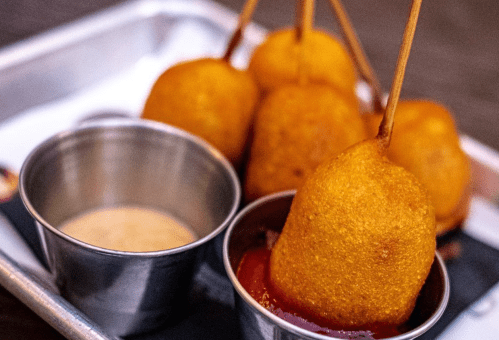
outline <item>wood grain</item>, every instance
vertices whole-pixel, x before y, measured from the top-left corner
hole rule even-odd
[[[494,0],[455,0],[451,5],[445,0],[431,0],[423,3],[402,92],[402,97],[427,98],[441,102],[453,110],[460,130],[499,151],[499,49],[499,3]],[[384,88],[389,88],[408,11],[409,1],[372,0],[348,0],[344,4],[367,54]],[[3,2],[0,8],[0,47],[4,46],[102,9],[125,1],[121,0],[20,0]],[[294,25],[295,2],[288,0],[260,0],[253,20],[270,29]],[[316,26],[339,33],[337,25],[327,0],[316,0]],[[216,0],[220,3],[238,12],[242,9],[245,0]]]
[[[61,335],[27,307],[23,304],[0,285],[0,339],[5,340],[35,340],[39,339],[54,340],[61,340],[65,338]]]
[[[450,4],[443,0],[423,1],[417,29],[405,76],[402,98],[426,98],[438,101],[450,108],[454,114],[461,132],[467,134],[499,151],[499,20],[499,3],[493,0],[485,0],[478,2],[470,0],[456,0]],[[388,90],[392,78],[409,6],[410,1],[371,0],[350,0],[343,3],[363,45],[364,49],[384,88]],[[254,16],[255,21],[270,29],[293,25],[294,5],[292,1],[276,0],[261,0]],[[339,35],[339,30],[328,2],[324,0],[316,0],[316,26],[335,32]],[[222,4],[237,11],[240,7],[241,0],[217,0]]]

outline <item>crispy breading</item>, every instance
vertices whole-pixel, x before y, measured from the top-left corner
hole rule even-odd
[[[396,111],[396,127],[393,132],[392,139],[387,155],[390,160],[411,172],[426,186],[430,194],[435,209],[437,224],[437,233],[440,234],[454,227],[467,216],[470,198],[470,184],[471,178],[469,161],[460,144],[459,135],[453,118],[450,112],[442,105],[431,101],[423,100],[405,100],[399,102]],[[369,129],[374,137],[382,117],[381,114],[365,115],[368,131]]]
[[[356,98],[352,96],[348,97],[330,86],[322,85],[286,85],[270,93],[263,101],[255,117],[254,135],[251,146],[245,180],[245,194],[247,200],[252,200],[265,195],[283,190],[298,188],[304,180],[315,168],[319,164],[326,159],[337,154],[355,143],[365,139],[367,135],[360,115]]]
[[[347,94],[354,93],[357,80],[356,69],[347,50],[339,39],[323,31],[314,29],[308,33],[307,38],[299,42],[296,38],[295,28],[287,28],[271,32],[265,41],[257,47],[252,55],[248,68],[254,75],[262,91],[267,92],[287,84],[297,84],[300,72],[305,74],[309,83],[328,84],[333,85]]]
[[[414,175],[387,160],[377,140],[368,140],[351,147],[334,159],[321,164],[298,191],[294,199],[284,228],[272,251],[270,263],[270,281],[277,294],[294,307],[312,316],[343,328],[398,325],[406,321],[413,310],[417,296],[427,277],[435,255],[436,237],[434,210],[427,192]]]
[[[253,116],[259,97],[259,91],[255,81],[248,72],[236,69],[222,59],[205,58],[180,63],[173,66],[165,71],[156,81],[148,97],[143,110],[142,117],[176,126],[192,133],[206,140],[222,152],[236,166],[241,162]]]

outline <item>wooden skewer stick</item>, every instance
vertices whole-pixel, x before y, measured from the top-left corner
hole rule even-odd
[[[304,35],[308,34],[312,30],[314,14],[314,0],[298,0],[297,5],[298,3],[296,14],[296,38],[298,42],[303,39]]]
[[[372,89],[373,93],[374,110],[382,112],[383,108],[382,101],[383,91],[374,71],[368,60],[357,35],[345,10],[341,0],[329,0],[331,6],[340,26],[344,40],[355,64],[361,76]]]
[[[308,40],[307,36],[308,36],[311,31],[313,26],[314,14],[314,0],[298,0],[297,5],[298,3],[296,14],[296,40],[299,44],[298,69],[298,83],[302,85],[307,83],[308,77],[306,70],[305,63],[305,56],[306,48],[304,41]]]
[[[416,27],[422,0],[412,0],[412,3],[408,20],[407,21],[400,50],[390,91],[386,108],[380,125],[378,134],[376,138],[383,144],[386,149],[389,146],[394,123],[394,117],[403,82],[406,67],[409,56]]]
[[[230,40],[223,58],[224,61],[229,62],[235,49],[239,44],[242,38],[245,29],[248,23],[250,22],[255,9],[258,2],[258,0],[247,0],[244,6],[242,11],[239,16],[238,25],[235,31]]]

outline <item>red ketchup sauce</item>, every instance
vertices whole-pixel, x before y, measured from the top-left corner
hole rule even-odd
[[[272,291],[269,281],[268,269],[271,250],[264,246],[253,248],[245,253],[240,263],[236,274],[240,283],[245,289],[258,303],[271,312],[282,319],[294,325],[312,332],[342,339],[375,339],[374,336],[378,339],[391,337],[402,333],[393,327],[373,328],[368,331],[364,330],[339,330],[332,325],[314,319],[309,315],[305,315],[282,302]]]

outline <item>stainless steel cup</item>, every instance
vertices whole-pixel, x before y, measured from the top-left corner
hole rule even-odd
[[[238,209],[241,189],[236,173],[228,161],[215,149],[200,139],[178,129],[163,124],[142,120],[119,119],[96,121],[59,134],[42,143],[27,158],[20,172],[20,194],[26,207],[37,222],[39,233],[47,260],[63,297],[80,309],[111,334],[121,336],[144,332],[154,329],[177,313],[185,305],[189,286],[192,280],[196,257],[202,248],[226,228]],[[87,244],[70,237],[57,229],[64,221],[83,212],[97,208],[118,205],[138,205],[166,212],[181,223],[190,227],[200,238],[195,242],[173,249],[150,252],[129,252],[109,250]]]
[[[250,204],[237,214],[225,234],[223,249],[223,258],[226,271],[235,290],[235,303],[244,339],[251,340],[292,340],[296,339],[319,340],[345,339],[348,334],[344,332],[343,336],[334,337],[318,334],[305,330],[287,322],[268,311],[252,298],[240,284],[235,273],[244,253],[252,247],[265,245],[267,232],[271,231],[280,233],[287,217],[295,191],[286,191],[264,197]],[[403,334],[389,338],[393,340],[404,340],[413,339],[423,334],[435,324],[442,315],[447,305],[450,292],[449,278],[443,261],[440,256],[436,253],[434,262],[425,284],[422,289],[415,308],[408,322],[403,326],[406,330]]]

